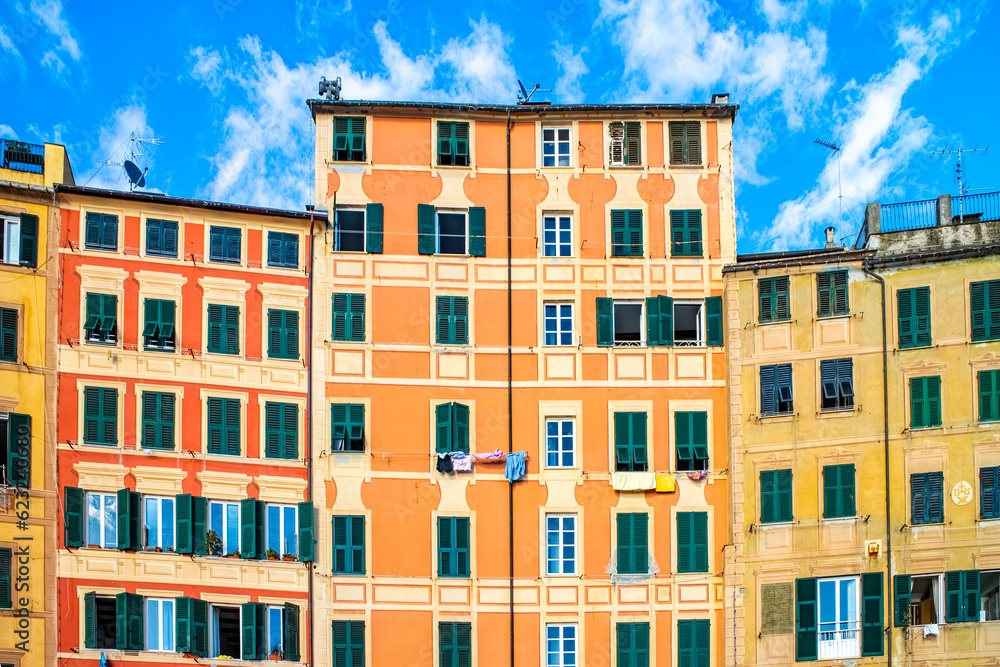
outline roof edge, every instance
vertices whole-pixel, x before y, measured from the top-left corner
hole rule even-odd
[[[739,108],[739,104],[565,104],[561,105],[541,104],[491,104],[373,100],[331,100],[311,98],[305,101],[315,117],[317,109],[326,109],[385,108],[442,110],[493,113],[509,113],[523,116],[540,115],[552,113],[633,111],[638,112],[673,111],[710,111],[719,116],[727,116],[734,119]]]

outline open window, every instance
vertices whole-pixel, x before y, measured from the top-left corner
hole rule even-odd
[[[1000,570],[994,570],[992,571],[981,571],[980,575],[981,579],[980,586],[981,594],[980,621],[995,621],[1000,620]]]
[[[941,596],[943,588],[942,574],[931,574],[927,575],[914,575],[910,577],[910,590],[907,611],[910,625],[923,625],[940,623],[944,622],[943,606],[941,602]]]
[[[267,504],[265,513],[266,519],[266,548],[269,553],[272,549],[279,557],[298,555],[297,545],[298,541],[297,529],[298,525],[298,507],[294,505]]]
[[[820,365],[821,391],[821,410],[828,411],[852,409],[854,405],[853,372],[853,361],[849,358],[839,359],[821,360]]]
[[[175,520],[174,508],[175,502],[175,497],[157,497],[147,496],[143,499],[143,521],[144,543],[146,548],[161,551],[173,551],[175,546],[174,534]]]
[[[673,340],[674,346],[689,347],[700,347],[705,345],[704,302],[691,303],[679,302],[675,300],[673,306]]]
[[[88,492],[86,496],[86,534],[85,543],[90,547],[114,549],[118,546],[117,531],[117,495],[113,493],[102,493]]]
[[[221,543],[221,547],[217,547],[219,553],[211,553],[207,555],[228,555],[240,550],[240,503],[234,502],[210,501],[209,506],[209,530],[214,531]]]
[[[215,658],[231,658],[238,659],[242,658],[241,637],[240,608],[233,606],[211,605],[210,610],[210,649],[209,656]]]
[[[342,252],[365,252],[365,209],[355,209],[337,208],[335,218],[335,250]]]
[[[466,255],[467,228],[465,212],[437,211],[437,220],[438,254]]]
[[[642,336],[643,304],[639,302],[614,302],[613,307],[613,340],[615,346],[632,347],[642,346]]]
[[[117,605],[115,596],[104,596],[91,593],[85,597],[85,608],[93,601],[93,625],[94,633],[93,637],[87,637],[87,647],[99,649],[117,649]],[[92,638],[93,644],[89,644]]]
[[[611,166],[641,166],[641,151],[640,146],[641,126],[639,121],[613,121],[608,124],[609,156]]]
[[[860,628],[858,576],[823,579],[818,580],[818,659],[825,660],[855,658],[860,656]]]

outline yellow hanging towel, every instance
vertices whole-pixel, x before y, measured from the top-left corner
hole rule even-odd
[[[670,474],[657,474],[655,478],[655,490],[659,493],[670,493],[676,491],[676,485],[675,478]]]

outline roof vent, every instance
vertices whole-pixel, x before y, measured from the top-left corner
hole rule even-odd
[[[711,104],[716,105],[724,105],[728,104],[729,100],[729,93],[717,93],[712,95]]]
[[[838,248],[834,236],[835,232],[835,228],[833,226],[825,228],[826,241],[825,245],[825,249],[834,249]]]

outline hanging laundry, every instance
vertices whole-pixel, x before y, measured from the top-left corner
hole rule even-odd
[[[472,472],[472,457],[463,452],[451,452],[451,461],[454,472]]]
[[[501,449],[497,449],[492,452],[486,453],[477,453],[472,455],[481,463],[494,463],[503,462],[507,456]]]
[[[709,472],[708,470],[701,470],[699,471],[695,471],[687,472],[687,476],[691,479],[696,481],[707,477]]]
[[[439,453],[436,468],[437,471],[441,473],[453,473],[453,465],[451,455],[450,453]]]
[[[676,481],[672,474],[655,474],[655,490],[659,493],[670,493],[676,491]]]
[[[525,473],[525,466],[526,452],[521,451],[519,452],[512,452],[507,455],[506,460],[505,477],[510,482],[518,481]]]
[[[624,491],[642,491],[656,488],[655,474],[651,472],[616,472],[612,474],[612,486],[615,490]]]

